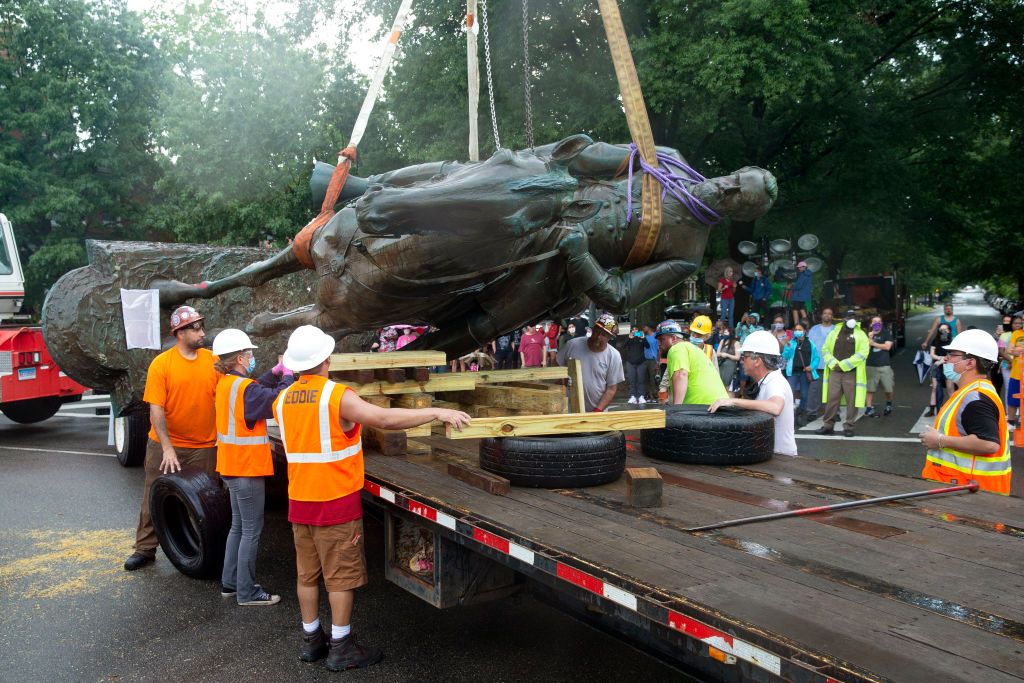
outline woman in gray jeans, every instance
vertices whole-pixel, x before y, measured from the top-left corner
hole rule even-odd
[[[235,329],[225,329],[214,339],[212,351],[218,358],[215,367],[222,375],[216,388],[217,469],[228,487],[232,512],[232,523],[227,539],[222,577],[222,597],[235,597],[239,605],[272,605],[280,602],[280,596],[269,593],[255,582],[255,566],[259,540],[263,526],[265,494],[264,477],[273,475],[273,463],[265,421],[272,416],[272,406],[280,391],[290,385],[293,379],[292,373],[279,365],[255,382],[247,377],[255,368],[254,346],[243,331]]]

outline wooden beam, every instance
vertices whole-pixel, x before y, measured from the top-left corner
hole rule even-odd
[[[586,413],[586,408],[582,376],[582,363],[577,359],[570,359],[568,368],[569,386],[569,408],[572,413]]]
[[[619,430],[633,430],[665,427],[665,410],[651,410],[617,411],[599,413],[517,416],[490,418],[477,418],[460,431],[454,430],[450,425],[446,425],[445,436],[450,439],[459,439],[514,436],[532,436]]]
[[[476,384],[491,384],[507,382],[552,380],[568,378],[567,368],[561,367],[544,367],[542,368],[529,368],[506,370],[482,370],[477,372],[449,373],[453,375],[476,377]]]
[[[564,396],[560,393],[543,390],[529,389],[500,385],[485,385],[476,387],[473,391],[446,392],[441,398],[452,400],[456,400],[463,404],[498,407],[519,410],[527,410],[532,414],[545,414],[560,413],[564,411]]]
[[[508,480],[479,469],[455,463],[448,463],[447,471],[450,476],[494,495],[507,495],[510,490],[510,484]]]
[[[419,367],[442,366],[447,364],[446,354],[441,351],[401,351],[388,353],[351,353],[335,354],[331,355],[330,372],[366,369]]]
[[[378,381],[390,383],[399,383],[407,380],[405,368],[380,368],[372,371],[374,376],[372,381]]]
[[[386,430],[369,427],[363,427],[362,432],[362,437],[368,446],[382,455],[389,456],[403,455],[405,453],[407,441],[405,432],[398,430]]]
[[[365,396],[383,394],[387,395],[430,392],[439,391],[467,391],[475,388],[475,379],[470,376],[465,377],[450,373],[431,375],[429,380],[425,382],[417,382],[413,380],[407,380],[398,383],[376,382],[359,385],[350,385],[361,396]],[[474,373],[464,373],[470,375]]]
[[[394,407],[412,409],[419,409],[432,407],[433,398],[430,394],[420,393],[411,393],[409,394],[400,394],[395,396],[392,400]]]
[[[567,388],[561,384],[553,383],[548,383],[537,381],[533,382],[523,381],[516,381],[514,382],[503,383],[503,386],[508,386],[546,391],[557,391],[564,394]]]
[[[430,436],[432,433],[431,424],[429,422],[416,427],[403,430],[408,437],[419,437]]]

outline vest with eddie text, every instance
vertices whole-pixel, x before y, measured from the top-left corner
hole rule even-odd
[[[333,500],[362,490],[364,482],[364,465],[361,438],[361,426],[357,423],[348,435],[342,428],[340,413],[342,397],[349,388],[317,375],[303,375],[281,393],[274,404],[274,412],[279,428],[288,463],[288,495],[291,500],[318,502]]]
[[[225,476],[263,477],[273,475],[274,471],[270,444],[265,420],[257,420],[252,430],[247,427],[244,415],[244,391],[253,380],[235,375],[223,375],[216,386],[215,401],[217,440],[216,471]]]

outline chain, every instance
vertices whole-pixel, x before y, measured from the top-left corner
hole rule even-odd
[[[490,46],[488,25],[487,4],[486,0],[480,0],[479,7],[480,5],[484,40],[486,72],[490,111],[495,147],[497,149],[501,148],[496,116],[495,105]]]
[[[528,35],[529,31],[528,12],[528,0],[522,0],[523,33],[524,75],[525,112],[527,135],[527,143],[531,150],[535,147],[534,142],[533,117],[531,95],[530,76],[529,43]]]

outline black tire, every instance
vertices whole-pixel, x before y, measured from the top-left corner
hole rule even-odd
[[[0,411],[10,420],[23,424],[31,424],[40,422],[50,418],[57,412],[63,403],[61,399],[56,397],[48,397],[9,402],[0,407]]]
[[[560,436],[486,438],[480,444],[480,466],[484,470],[508,479],[512,485],[525,487],[574,488],[599,485],[617,480],[624,471],[626,459],[625,437],[620,431],[596,434],[579,434]]]
[[[195,468],[184,468],[180,472],[159,477],[152,486],[150,497],[150,512],[160,546],[168,558],[180,572],[195,578],[218,578],[222,568],[226,539],[231,523],[230,499],[227,491],[205,471]]]
[[[666,406],[666,429],[646,429],[641,432],[641,448],[646,456],[661,460],[690,464],[733,465],[750,464],[766,461],[771,458],[774,448],[774,418],[765,412],[727,408],[708,414],[706,405]]]
[[[148,434],[150,427],[150,421],[148,413],[142,411],[131,413],[115,418],[114,425],[114,444],[118,462],[125,467],[136,467],[144,463],[148,441]]]

